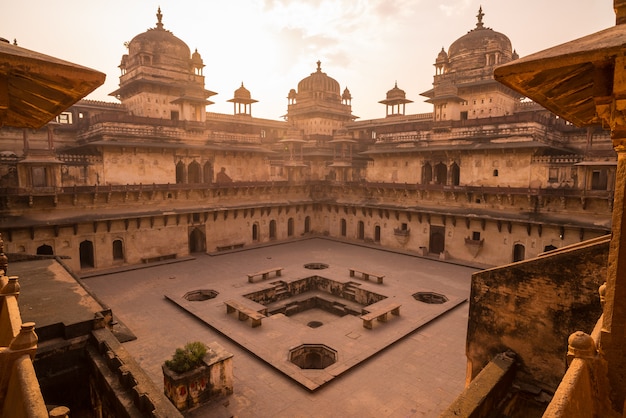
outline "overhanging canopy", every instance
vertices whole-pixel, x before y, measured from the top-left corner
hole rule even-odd
[[[106,75],[95,70],[22,48],[0,39],[0,126],[8,126],[20,128],[40,128],[66,109],[104,83]]]

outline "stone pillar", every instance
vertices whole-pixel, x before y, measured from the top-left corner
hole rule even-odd
[[[610,126],[613,146],[617,154],[617,163],[612,222],[612,233],[608,261],[604,314],[600,344],[600,349],[608,363],[608,372],[611,389],[611,399],[615,410],[622,411],[624,402],[626,389],[626,275],[626,114],[626,58],[623,53],[616,58],[613,73],[613,87],[612,92],[604,92],[595,97],[598,114],[606,125]],[[617,12],[617,4],[626,2],[615,0]],[[609,80],[604,80],[604,87]],[[618,22],[620,18],[618,13]]]

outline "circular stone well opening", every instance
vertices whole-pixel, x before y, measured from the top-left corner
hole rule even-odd
[[[302,369],[323,369],[333,364],[337,361],[337,352],[333,349],[322,344],[304,344],[289,350],[289,361]]]
[[[314,262],[316,263],[308,263],[303,266],[307,269],[318,270],[326,269],[330,266],[329,265],[324,263],[320,263]]]
[[[189,301],[204,301],[215,298],[219,293],[219,292],[209,289],[199,289],[201,290],[196,290],[188,292],[182,297]]]
[[[318,321],[311,321],[307,323],[307,326],[311,328],[317,328],[322,326],[323,324],[322,322]]]
[[[445,295],[432,292],[418,292],[412,295],[414,299],[418,301],[430,304],[442,304],[448,301],[448,299]]]

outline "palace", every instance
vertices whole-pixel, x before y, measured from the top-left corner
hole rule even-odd
[[[202,56],[166,29],[159,10],[155,27],[133,38],[121,60],[119,89],[111,93],[120,103],[81,100],[40,130],[0,128],[0,185],[2,198],[0,227],[8,254],[44,254],[68,257],[68,265],[77,272],[110,268],[270,242],[318,234],[482,266],[493,266],[534,257],[543,252],[602,235],[609,231],[616,161],[607,132],[593,128],[578,129],[493,79],[493,68],[518,58],[508,37],[485,26],[481,9],[474,28],[437,54],[432,88],[422,93],[433,106],[432,114],[405,114],[406,93],[395,84],[380,102],[386,109],[383,118],[359,121],[351,112],[351,93],[323,71],[322,62],[288,94],[288,108],[284,122],[252,117],[252,106],[257,102],[243,84],[232,94],[233,114],[217,114],[204,111],[215,93],[205,88]]]

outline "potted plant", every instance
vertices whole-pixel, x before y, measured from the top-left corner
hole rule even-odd
[[[177,348],[171,359],[165,361],[162,367],[164,378],[164,391],[166,395],[174,404],[178,409],[182,411],[199,404],[202,400],[202,394],[206,389],[207,384],[209,380],[209,369],[205,364],[203,360],[207,352],[207,347],[203,342],[196,341],[187,343],[183,348]]]
[[[184,347],[176,349],[171,359],[165,361],[162,367],[164,378],[164,393],[179,410],[183,411],[207,402],[227,396],[233,393],[232,354],[216,343],[211,343],[207,346],[203,342],[196,341],[187,343]]]

